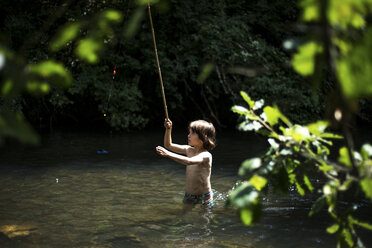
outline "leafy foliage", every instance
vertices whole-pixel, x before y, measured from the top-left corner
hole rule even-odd
[[[372,67],[369,56],[371,33],[365,20],[371,9],[371,2],[366,0],[350,1],[334,1],[302,0],[299,5],[303,8],[302,20],[310,23],[319,31],[308,37],[309,41],[303,43],[297,49],[297,53],[293,56],[292,65],[295,71],[304,76],[312,76],[316,86],[321,78],[323,69],[328,70],[339,89],[337,93],[340,100],[333,102],[331,122],[343,126],[346,146],[340,148],[337,162],[330,160],[330,149],[333,144],[330,139],[344,139],[340,135],[327,132],[330,122],[320,120],[306,125],[294,124],[281,112],[277,106],[267,106],[262,109],[254,108],[255,102],[246,93],[240,92],[249,107],[235,106],[231,110],[243,117],[243,121],[238,128],[245,131],[254,131],[267,137],[270,147],[266,154],[259,158],[251,158],[242,164],[239,175],[245,177],[241,185],[246,185],[245,194],[239,194],[237,198],[234,190],[231,194],[229,204],[237,206],[245,216],[256,216],[262,211],[249,207],[259,205],[257,201],[269,185],[279,192],[286,193],[289,187],[295,187],[299,195],[304,196],[316,189],[309,178],[309,173],[315,170],[327,179],[318,190],[319,196],[308,214],[312,216],[327,207],[328,213],[335,222],[325,230],[329,233],[337,235],[338,241],[338,247],[365,247],[362,241],[357,234],[355,226],[359,226],[367,229],[372,230],[372,225],[355,219],[354,215],[358,208],[352,203],[347,206],[340,206],[338,199],[347,194],[355,196],[355,201],[363,197],[372,201],[372,160],[371,145],[365,143],[358,152],[352,146],[352,137],[348,131],[347,126],[352,111],[356,112],[358,101],[361,97],[371,96],[371,84],[369,80]],[[255,223],[252,218],[245,219],[241,213],[242,221],[247,224]],[[259,195],[255,199],[251,199],[252,191]],[[361,191],[363,195],[357,194]]]
[[[329,215],[333,218],[336,223],[326,229],[328,233],[337,233],[340,243],[346,243],[352,248],[355,244],[353,240],[358,240],[358,246],[363,247],[362,242],[357,235],[353,225],[357,225],[371,230],[372,225],[354,219],[353,212],[357,210],[355,206],[345,209],[338,206],[337,200],[339,196],[349,191],[355,192],[357,187],[364,193],[366,197],[372,200],[372,152],[371,145],[365,143],[360,152],[354,152],[358,175],[354,175],[346,147],[341,147],[338,162],[334,162],[329,159],[332,143],[331,139],[342,139],[342,136],[326,132],[329,125],[326,121],[320,121],[306,125],[293,124],[282,114],[278,108],[270,106],[255,108],[256,104],[245,92],[241,92],[242,97],[247,102],[248,108],[241,106],[234,106],[231,110],[245,119],[239,126],[239,130],[253,130],[268,137],[270,147],[264,156],[257,158],[252,158],[244,161],[239,171],[239,175],[245,179],[231,193],[228,203],[239,208],[242,222],[248,225],[255,223],[261,214],[261,199],[265,193],[264,189],[271,185],[277,192],[288,193],[288,189],[292,186],[296,188],[299,195],[303,196],[314,191],[315,187],[309,178],[309,174],[315,170],[322,174],[328,179],[321,187],[319,199],[313,205],[309,213],[310,217],[328,206]]]

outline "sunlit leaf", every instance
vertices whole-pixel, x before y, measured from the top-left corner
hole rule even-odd
[[[248,131],[252,131],[252,130],[256,131],[262,128],[262,126],[260,122],[256,121],[248,121],[241,123],[238,127],[239,130]],[[253,119],[257,117],[252,114],[247,113],[246,116],[250,116],[247,118]]]
[[[272,107],[270,106],[266,106],[263,110],[266,115],[267,119],[267,122],[272,126],[276,125],[277,124],[279,119],[280,119],[286,124],[289,126],[291,126],[292,125],[288,119],[281,113],[277,106]]]
[[[314,189],[314,188],[311,183],[311,182],[307,176],[308,175],[304,174],[303,179],[305,184],[310,191],[313,191]]]
[[[232,111],[241,115],[245,115],[249,113],[249,110],[244,107],[240,106],[233,106],[232,109]]]
[[[89,63],[94,63],[98,62],[98,53],[101,49],[102,48],[102,44],[96,40],[91,38],[87,38],[80,40],[77,46],[75,51],[77,56],[81,59],[84,60]]]
[[[316,121],[318,122],[309,124],[306,126],[311,133],[317,136],[318,136],[323,133],[324,133],[325,129],[328,127],[329,123],[325,121]]]
[[[339,26],[346,29],[349,25],[355,28],[361,28],[365,26],[365,22],[363,18],[362,14],[365,14],[365,7],[361,1],[342,1],[332,0],[334,1],[329,1],[330,3],[328,11],[328,18],[331,24]]]
[[[253,210],[252,210],[248,208],[244,208],[246,209],[241,209],[240,212],[242,222],[246,225],[251,225],[253,222],[253,217],[254,215]]]
[[[265,187],[267,183],[267,179],[256,174],[252,176],[249,181],[258,191],[262,191],[260,190]]]
[[[306,195],[305,194],[305,192],[301,185],[297,182],[295,183],[298,193],[302,196]]]
[[[345,191],[349,189],[353,182],[353,179],[347,179],[349,180],[345,180],[343,184],[337,189],[340,191]]]
[[[201,84],[207,79],[214,69],[215,65],[212,63],[208,63],[204,65],[197,79],[197,81],[200,85]]]
[[[372,29],[369,29],[365,34],[360,44],[354,45],[352,50],[346,55],[341,58],[338,62],[338,77],[340,81],[344,94],[350,99],[354,99],[365,96],[372,96],[372,85],[370,80],[372,77],[372,57],[369,53],[372,49]]]
[[[242,91],[240,91],[240,93],[243,98],[248,104],[251,110],[252,109],[253,109],[255,105],[255,101],[251,100],[251,99],[246,92]]]
[[[274,139],[270,138],[269,140],[268,138],[268,141],[272,148],[273,146],[274,150],[278,150],[279,148],[279,144],[277,143],[276,142]]]
[[[123,17],[120,11],[114,10],[107,10],[105,11],[101,14],[102,16],[103,17],[110,21],[117,22],[121,22]]]
[[[31,73],[36,75],[42,79],[45,80],[51,84],[52,84],[59,87],[68,87],[71,85],[72,81],[72,77],[70,73],[61,63],[53,61],[54,60],[46,60],[48,61],[43,61],[39,63],[29,65],[28,69]],[[44,90],[48,91],[48,89],[44,88]]]
[[[351,161],[349,156],[348,149],[346,147],[342,147],[341,149],[340,147],[339,153],[339,157],[338,161],[349,167],[351,167]]]
[[[372,179],[365,178],[360,181],[360,185],[366,196],[367,197],[372,200]]]
[[[231,193],[229,197],[229,202],[233,205],[239,208],[244,208],[252,204],[256,204],[257,203],[259,199],[259,195],[251,183],[245,182],[244,182],[231,192]]]
[[[336,233],[339,229],[339,225],[337,224],[333,224],[333,225],[327,228],[326,231],[331,234]]]
[[[75,23],[70,23],[66,25],[66,26],[62,28],[52,42],[50,46],[51,50],[53,51],[57,51],[59,50],[69,42],[75,39],[77,36],[79,32],[81,25],[81,24],[77,22]]]
[[[361,153],[364,160],[366,160],[371,157],[372,157],[372,146],[369,144],[364,144],[361,149]]]
[[[349,218],[353,225],[354,224],[358,225],[364,228],[372,231],[372,225],[368,223],[364,222],[360,222],[360,221],[355,219],[350,216],[350,218]]]
[[[328,172],[333,170],[333,166],[329,165],[322,161],[320,161],[321,165],[320,164],[319,170],[323,172]]]
[[[255,101],[254,105],[253,110],[257,110],[262,108],[264,105],[264,101],[262,98],[261,100]]]
[[[248,174],[257,169],[261,167],[262,163],[261,159],[259,158],[253,158],[251,159],[245,160],[242,164],[239,170],[239,175],[242,176],[248,175]]]
[[[313,0],[303,0],[299,3],[303,10],[302,17],[302,19],[305,21],[314,21],[319,20],[319,15],[320,11],[319,6],[317,2]]]
[[[290,136],[296,141],[302,141],[310,137],[310,134],[307,128],[296,124],[292,127],[291,127],[286,131],[286,135],[289,136]]]
[[[323,138],[336,139],[343,139],[343,136],[331,133],[323,133],[319,135],[319,136]]]
[[[315,42],[308,42],[298,48],[298,53],[293,56],[292,64],[294,69],[300,74],[304,76],[308,76],[313,74],[314,73],[315,63],[315,56],[323,51],[322,46]]]
[[[50,89],[50,85],[44,82],[32,81],[28,81],[26,84],[26,88],[29,93],[35,95],[44,95],[48,93],[49,93]]]
[[[344,238],[344,239],[350,247],[353,247],[354,244],[351,233],[350,232],[348,229],[344,228],[341,233]]]
[[[248,207],[241,209],[240,210],[240,215],[242,222],[246,225],[251,225],[257,222],[258,221],[261,214],[261,208],[259,204],[253,204]]]

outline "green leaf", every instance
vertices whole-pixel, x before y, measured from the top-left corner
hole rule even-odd
[[[262,108],[264,105],[264,101],[262,98],[261,100],[255,101],[254,105],[253,110],[257,110]]]
[[[280,117],[280,111],[270,106],[266,106],[264,109],[264,113],[265,113],[267,118],[267,122],[272,126],[276,125],[277,124]]]
[[[372,200],[372,179],[365,178],[360,181],[360,185],[366,196],[368,198],[371,200]]]
[[[304,21],[315,21],[319,20],[319,15],[320,11],[318,2],[311,0],[303,0],[299,3],[303,10],[302,17],[303,22]]]
[[[304,196],[305,195],[305,191],[304,190],[298,182],[295,183],[298,193],[302,196]]]
[[[371,231],[372,231],[372,225],[368,223],[364,222],[361,222],[351,217],[352,224],[354,224],[362,227]]]
[[[315,63],[315,58],[316,54],[321,53],[322,53],[323,49],[321,45],[317,43],[312,41],[307,43],[303,45],[298,48],[298,53],[293,56],[292,65],[295,70],[296,71],[300,74],[304,76],[308,76],[313,74],[314,73]]]
[[[304,174],[303,179],[305,184],[310,191],[313,191],[314,189],[314,188],[311,183],[309,179],[306,174]]]
[[[271,181],[274,187],[274,188],[277,192],[286,194],[287,193],[290,186],[289,177],[287,172],[285,168],[283,167],[281,167],[273,176]]]
[[[323,133],[319,135],[320,137],[325,138],[337,139],[341,139],[345,138],[343,136],[331,133]]]
[[[12,91],[15,87],[14,88],[14,83],[11,79],[7,79],[7,81],[6,79],[2,86],[1,92],[3,96],[6,96],[11,95]]]
[[[261,167],[262,163],[261,159],[259,158],[253,158],[251,159],[245,160],[242,164],[239,170],[239,175],[241,176],[245,176],[252,172],[253,171]]]
[[[309,216],[311,216],[316,213],[317,213],[323,209],[325,207],[326,203],[326,197],[324,196],[322,196],[318,198],[312,206],[310,213],[309,211]]]
[[[61,63],[53,61],[54,60],[46,60],[48,61],[43,61],[36,64],[29,65],[28,69],[32,75],[33,74],[34,74],[44,80],[46,80],[50,83],[58,87],[67,87],[71,86],[72,82],[72,77],[70,73]],[[48,91],[45,86],[41,86],[41,87],[45,87],[43,91]]]
[[[26,88],[29,93],[35,95],[43,95],[49,93],[50,89],[50,85],[44,82],[32,81],[28,81],[26,84]]]
[[[341,233],[344,238],[344,239],[349,246],[352,247],[353,247],[354,243],[352,239],[352,236],[349,230],[345,228],[344,228]]]
[[[240,216],[243,223],[243,224],[247,225],[251,225],[257,222],[259,219],[261,215],[261,208],[260,204],[256,203],[258,204],[253,204],[248,207],[241,209],[240,210]]]
[[[257,121],[244,121],[246,122],[242,122],[238,127],[239,130],[248,131],[252,131],[252,130],[256,131],[261,129],[262,127],[261,123]]]
[[[102,13],[102,17],[103,17],[110,21],[115,22],[121,22],[123,17],[120,11],[114,10],[107,10],[103,12]]]
[[[235,113],[237,113],[241,115],[244,115],[249,114],[249,110],[244,107],[235,105],[236,106],[233,106],[231,110]]]
[[[125,29],[125,36],[128,38],[133,38],[137,31],[140,26],[140,24],[144,17],[145,12],[143,7],[138,7],[137,9],[129,21]],[[147,6],[147,3],[146,4]]]
[[[320,136],[323,132],[324,134],[325,129],[328,127],[329,123],[325,121],[316,121],[318,122],[309,124],[306,126],[311,133],[317,136]]]
[[[27,123],[22,113],[20,112],[15,113],[10,111],[5,112],[0,112],[0,138],[5,136],[15,138],[21,142],[27,144],[36,145],[39,141],[39,137],[34,131],[31,126]]]
[[[270,106],[266,106],[263,111],[266,115],[267,119],[267,122],[272,126],[276,125],[277,124],[279,119],[281,119],[287,126],[291,126],[292,125],[288,119],[281,113],[277,106],[272,107]]]
[[[340,147],[339,154],[340,156],[338,160],[339,162],[344,164],[349,167],[351,167],[351,161],[349,156],[348,149],[346,147],[342,147],[341,149]]]
[[[77,22],[75,23],[70,23],[68,24],[60,30],[56,37],[55,37],[51,43],[50,47],[52,51],[57,51],[59,50],[69,42],[75,39],[77,36],[79,32],[81,25],[81,24]]]
[[[240,93],[243,98],[248,104],[251,110],[252,109],[253,109],[255,105],[255,101],[251,100],[251,99],[246,92],[242,91],[240,91]]]
[[[364,144],[361,149],[361,155],[362,153],[363,160],[367,160],[368,158],[372,157],[372,146],[369,144]]]
[[[159,0],[136,0],[136,4],[139,5],[145,5],[147,6],[148,4],[153,5],[151,4],[155,4],[159,2]]]
[[[370,80],[372,77],[372,58],[369,53],[372,49],[372,30],[370,27],[369,30],[363,34],[363,40],[359,44],[355,44],[350,52],[339,60],[337,64],[338,72],[338,77],[342,86],[342,90],[346,97],[350,99],[355,99],[366,96],[367,97],[372,95],[372,85]]]
[[[322,161],[319,161],[321,165],[319,166],[319,170],[323,172],[329,172],[333,170],[334,170],[333,166],[329,165]]]
[[[290,136],[296,141],[301,141],[305,140],[310,137],[310,134],[307,128],[297,124],[289,128],[286,132],[287,137],[288,136]]]
[[[262,191],[260,190],[265,187],[267,183],[267,179],[256,174],[254,174],[253,177],[252,176],[249,181],[258,191]]]
[[[102,44],[98,41],[92,38],[87,38],[80,40],[76,48],[75,52],[78,57],[83,60],[84,60],[89,63],[97,63],[99,58],[98,56],[98,52],[102,50]]]
[[[336,233],[339,229],[339,225],[337,224],[333,224],[333,225],[329,227],[326,229],[328,233],[332,234]]]
[[[240,215],[242,222],[246,225],[251,225],[253,222],[254,216],[253,218],[254,214],[254,213],[252,209],[248,208],[245,208],[240,210]]]
[[[269,138],[268,141],[271,146],[274,150],[278,150],[279,148],[279,144],[275,142],[277,141],[273,140],[275,139]]]
[[[229,203],[239,208],[245,208],[251,205],[251,204],[255,204],[258,203],[259,199],[259,195],[251,183],[247,182],[244,182],[231,192],[230,196],[229,197]]]
[[[197,79],[197,83],[201,84],[207,79],[214,69],[215,65],[212,63],[208,63],[204,65]]]

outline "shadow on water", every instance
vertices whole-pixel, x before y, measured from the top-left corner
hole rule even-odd
[[[237,180],[237,171],[242,161],[246,158],[256,156],[266,148],[266,142],[256,136],[233,132],[219,135],[217,148],[213,152],[212,185],[216,204],[208,215],[199,207],[185,213],[181,204],[184,192],[185,167],[174,162],[160,157],[155,152],[155,146],[162,143],[163,133],[159,131],[120,135],[68,133],[55,133],[43,137],[42,146],[37,148],[5,147],[0,153],[0,247],[208,247],[335,247],[335,238],[325,233],[325,228],[331,224],[324,212],[319,217],[309,219],[307,215],[313,199],[300,198],[293,191],[287,196],[280,196],[270,193],[264,200],[264,214],[260,223],[252,227],[246,227],[242,225],[234,209],[225,209],[225,203],[229,192]],[[177,143],[185,143],[187,133],[174,133],[173,140]],[[95,152],[99,149],[106,149],[109,153],[101,156]]]

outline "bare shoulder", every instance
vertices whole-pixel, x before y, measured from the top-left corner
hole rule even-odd
[[[212,162],[212,154],[210,152],[206,151],[201,153],[203,157],[204,160],[208,162]]]

